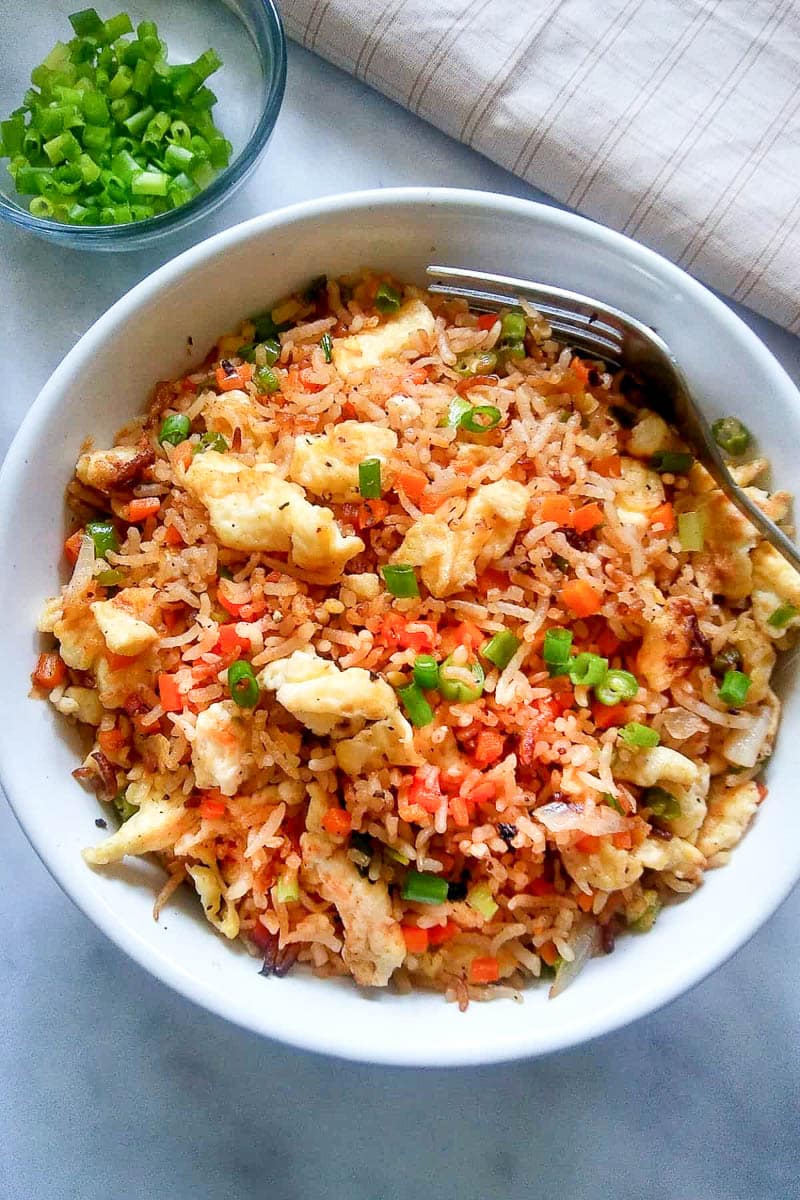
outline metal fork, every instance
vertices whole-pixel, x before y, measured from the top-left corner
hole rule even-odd
[[[473,308],[492,312],[503,307],[518,307],[521,300],[531,303],[549,322],[555,339],[611,364],[631,368],[649,387],[657,401],[653,406],[678,429],[692,452],[739,511],[753,523],[766,540],[796,569],[800,570],[800,551],[778,525],[768,518],[731,476],[707,422],[690,393],[686,379],[667,345],[653,330],[618,309],[590,297],[559,288],[487,273],[431,264],[427,269],[430,292],[466,299]]]

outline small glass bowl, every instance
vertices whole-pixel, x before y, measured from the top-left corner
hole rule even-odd
[[[213,110],[214,119],[233,146],[232,162],[203,190],[190,201],[173,210],[140,221],[110,226],[71,225],[33,216],[26,207],[30,197],[18,197],[7,168],[8,159],[0,159],[0,218],[60,245],[92,250],[136,250],[211,213],[248,178],[266,149],[282,104],[286,78],[286,42],[282,24],[273,0],[168,0],[129,0],[124,6],[135,26],[140,20],[155,20],[168,46],[170,63],[189,62],[211,46],[218,52],[224,63],[208,82],[220,100]],[[29,85],[30,70],[45,58],[57,40],[67,41],[72,34],[66,13],[80,7],[78,0],[50,5],[13,5],[7,10],[3,34],[5,67],[0,88],[0,105],[3,119],[19,105]],[[94,2],[103,18],[114,14],[121,6]]]

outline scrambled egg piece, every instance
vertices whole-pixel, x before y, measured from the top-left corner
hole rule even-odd
[[[616,506],[621,523],[643,529],[649,525],[650,515],[665,499],[663,484],[658,473],[644,466],[635,459],[625,457],[621,458],[621,475],[616,486]]]
[[[646,627],[637,660],[639,670],[650,687],[657,692],[665,692],[675,679],[683,675],[695,664],[703,661],[705,646],[700,633],[694,608],[686,598],[672,596]]]
[[[615,847],[609,839],[603,839],[599,848],[591,853],[583,853],[573,847],[562,848],[560,853],[565,869],[572,879],[581,886],[587,885],[593,889],[608,892],[621,890],[630,886],[639,879],[644,869],[643,865],[635,855],[628,851]]]
[[[84,603],[84,597],[80,596],[76,601],[65,600],[59,618],[53,622],[52,631],[60,644],[60,654],[67,666],[77,670],[90,670],[102,652],[104,644],[99,628],[91,611]]]
[[[398,709],[397,697],[391,686],[362,668],[353,667],[342,670],[333,662],[321,658],[311,649],[295,651],[289,658],[277,660],[264,667],[258,679],[262,687],[275,692],[277,701],[318,736],[329,734],[339,723],[356,718],[377,722],[393,715]]]
[[[344,929],[343,959],[358,984],[365,986],[385,986],[405,957],[405,941],[399,925],[393,918],[391,901],[386,883],[380,880],[374,883],[362,877],[344,849],[339,848],[324,832],[308,831],[301,836],[302,872],[310,885],[337,909]],[[326,796],[316,784],[310,784],[309,826],[313,815],[326,808]]]
[[[115,486],[120,470],[133,462],[142,453],[140,448],[125,446],[117,446],[109,449],[89,452],[80,455],[76,467],[76,473],[79,480],[88,486],[107,492]]]
[[[666,422],[654,412],[645,410],[636,424],[630,432],[628,443],[629,453],[635,457],[648,459],[659,451],[667,449],[673,444],[673,436]]]
[[[94,689],[76,686],[70,686],[65,689],[62,694],[50,693],[50,698],[56,709],[63,714],[86,724],[97,726],[101,723],[104,711],[97,693]]]
[[[669,874],[678,880],[699,883],[706,863],[705,854],[689,841],[679,837],[674,837],[668,841],[648,837],[635,852],[644,869],[652,870],[664,873],[664,881],[669,885]]]
[[[776,654],[769,636],[781,633],[768,626],[764,629],[748,612],[738,617],[730,638],[731,643],[738,649],[742,657],[742,670],[749,676],[751,683],[747,693],[747,704],[759,703],[769,695],[769,683],[776,659]],[[753,609],[755,610],[756,597],[759,593],[753,593]]]
[[[759,805],[759,790],[757,784],[751,781],[730,788],[716,780],[711,789],[707,815],[701,829],[697,844],[699,849],[708,857],[710,866],[722,865],[727,860],[728,854],[742,839]]]
[[[324,434],[300,436],[296,439],[288,476],[308,491],[327,500],[340,501],[355,501],[360,498],[358,464],[366,458],[375,457],[383,460],[397,448],[397,435],[391,430],[368,422],[344,421]],[[387,481],[384,474],[383,482],[385,488]]]
[[[209,451],[195,457],[186,473],[185,480],[188,490],[206,506],[215,534],[226,547],[251,553],[261,551],[291,552],[295,565],[314,574],[316,582],[332,582],[339,577],[346,562],[365,549],[361,538],[342,535],[330,510],[310,504],[300,487],[279,477],[271,464],[244,465],[231,455]]]
[[[756,544],[757,536],[754,528],[718,488],[697,496],[688,495],[676,505],[683,512],[694,510],[702,513],[704,533],[704,551],[692,555],[698,579],[713,592],[735,601],[748,598],[752,588],[752,568],[750,552]]]
[[[788,629],[797,627],[800,622],[800,574],[769,544],[761,542],[752,553],[753,579],[752,606],[753,616],[761,631],[769,638],[776,639],[783,637]],[[770,625],[769,618],[783,604],[792,604],[798,613],[778,629]]]
[[[246,757],[249,738],[247,722],[233,701],[218,701],[197,715],[192,746],[192,760],[197,788],[203,789],[217,788],[226,796],[234,796],[249,772]]]
[[[333,363],[340,375],[345,377],[368,370],[379,365],[384,361],[393,358],[413,344],[420,332],[430,336],[435,331],[435,319],[430,309],[420,299],[412,299],[405,303],[394,315],[381,325],[344,338],[336,339],[333,344]]]
[[[684,755],[668,747],[658,746],[636,750],[621,756],[614,768],[614,774],[616,778],[634,783],[642,787],[650,787],[659,785],[663,782],[680,784],[690,788],[698,782],[701,767]]]
[[[236,906],[225,896],[225,886],[215,861],[210,865],[193,865],[186,868],[191,877],[201,901],[207,920],[228,939],[234,939],[238,936],[240,923]]]
[[[678,802],[681,810],[680,816],[670,821],[669,829],[676,837],[695,842],[697,834],[704,821],[707,810],[707,798],[710,781],[710,769],[707,763],[698,763],[698,776],[692,784],[684,785],[672,782],[669,790]]]
[[[414,747],[413,730],[399,709],[388,717],[369,726],[354,737],[340,740],[335,743],[334,750],[339,767],[348,774],[355,776],[391,765],[399,766],[420,764],[423,760]]]
[[[257,444],[259,454],[263,456],[271,451],[273,445],[268,421],[260,414],[256,406],[245,392],[238,389],[219,395],[210,392],[202,413],[208,431],[220,433],[230,444],[237,430]]]
[[[193,810],[185,809],[183,793],[171,795],[164,790],[169,784],[168,777],[154,776],[128,785],[126,797],[131,804],[138,805],[138,810],[101,844],[83,851],[84,860],[93,865],[108,865],[128,855],[136,856],[168,849],[190,828],[197,818]]]
[[[393,556],[393,561],[413,564],[419,567],[424,584],[435,597],[442,598],[463,590],[475,581],[476,573],[508,551],[520,527],[527,509],[529,496],[526,487],[514,481],[499,481],[478,488],[467,504],[464,514],[457,526],[451,527],[434,515],[425,515],[408,530],[403,542]]]
[[[159,635],[150,623],[155,617],[155,589],[131,587],[121,590],[111,600],[93,602],[90,606],[108,648],[113,653],[126,656],[136,656],[158,641]]]

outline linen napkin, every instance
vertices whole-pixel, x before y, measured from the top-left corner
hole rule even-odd
[[[282,11],[290,36],[560,201],[651,246],[715,288],[800,334],[800,297],[796,283],[800,262],[800,8],[795,0],[282,0]]]

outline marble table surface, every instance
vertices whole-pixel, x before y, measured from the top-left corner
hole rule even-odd
[[[0,838],[3,849],[0,918],[0,1196],[5,1200],[162,1200],[244,1200],[248,1198],[351,1200],[514,1200],[543,1196],[579,1200],[779,1200],[799,1196],[797,1128],[800,1025],[800,895],[796,892],[743,951],[692,993],[621,1033],[541,1061],[472,1070],[422,1072],[351,1065],[289,1050],[232,1027],[174,994],[123,956],[61,894],[25,840],[6,804],[0,801]],[[139,279],[192,242],[249,216],[298,200],[355,188],[407,184],[456,185],[537,197],[532,189],[307,53],[292,47],[286,103],[270,148],[255,177],[215,218],[142,254],[80,256],[5,228],[0,231],[0,346],[4,367],[0,401],[0,451],[4,452],[30,400],[66,351],[103,310]],[[744,314],[795,377],[800,380],[800,342],[765,322]]]

